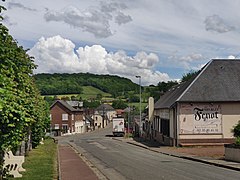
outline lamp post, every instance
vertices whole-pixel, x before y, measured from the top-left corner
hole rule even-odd
[[[140,106],[139,117],[139,129],[140,137],[142,137],[142,125],[141,110],[141,76],[137,76],[135,77],[139,79],[139,92],[140,98],[139,96],[140,101],[139,99]]]

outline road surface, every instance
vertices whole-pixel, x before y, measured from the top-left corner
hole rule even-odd
[[[111,137],[111,127],[107,127],[109,128],[94,131],[94,132],[69,136],[61,139],[60,143],[71,143],[75,149],[90,161],[92,165],[101,171],[108,179],[115,180],[127,179],[134,180],[158,180],[162,179],[171,180],[206,180],[208,179],[221,180],[225,179],[230,180],[240,180],[240,172],[209,165],[189,160],[174,157],[150,151],[146,149],[123,142],[115,140]]]

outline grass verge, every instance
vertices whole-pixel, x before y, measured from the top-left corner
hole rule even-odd
[[[44,144],[40,145],[35,149],[29,152],[29,156],[25,157],[25,161],[23,165],[23,166],[26,170],[26,172],[20,172],[23,176],[22,178],[18,178],[16,179],[27,180],[55,180],[58,178],[57,163],[57,144],[55,144],[51,138],[44,140]],[[10,178],[13,179],[15,178]]]

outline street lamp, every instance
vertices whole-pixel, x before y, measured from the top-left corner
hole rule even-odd
[[[140,98],[139,96],[140,101],[139,99],[140,103],[139,101],[140,105],[140,109],[139,113],[140,111],[139,116],[140,120],[139,121],[139,129],[140,137],[142,137],[142,125],[141,110],[141,76],[140,77],[139,75],[135,77],[139,79],[139,92]]]

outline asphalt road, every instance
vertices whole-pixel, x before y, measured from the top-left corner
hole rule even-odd
[[[158,180],[162,179],[173,180],[205,180],[209,179],[220,180],[240,180],[240,172],[222,168],[188,160],[165,155],[147,150],[140,147],[112,139],[111,134],[111,128],[106,128],[106,129],[84,134],[69,136],[61,140],[61,143],[69,142],[82,154],[109,179],[114,180],[126,179],[141,180]]]

